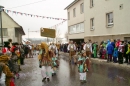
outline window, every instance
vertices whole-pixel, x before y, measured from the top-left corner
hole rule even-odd
[[[94,18],[91,18],[90,21],[90,30],[94,30]]]
[[[76,27],[76,31],[79,32],[80,32],[80,24],[77,24]]]
[[[3,36],[8,36],[8,29],[6,28],[2,28]],[[0,31],[0,37],[1,35],[1,29]]]
[[[71,35],[71,30],[72,30],[70,25],[69,28],[69,32]]]
[[[76,17],[76,8],[74,8],[73,11],[73,17]]]
[[[94,5],[94,0],[90,0],[90,7],[92,8]]]
[[[76,32],[76,25],[73,25],[73,30],[75,34]]]
[[[83,2],[80,6],[80,12],[83,13],[84,13],[84,6]]]
[[[80,32],[84,32],[84,23],[80,23]]]
[[[109,12],[111,13],[107,13],[106,17],[107,15],[106,19],[107,17],[107,26],[112,26],[113,24],[113,12]]]
[[[70,12],[68,12],[68,20],[70,20]]]
[[[19,35],[19,33],[18,28],[15,28],[15,37],[18,37]]]
[[[84,23],[82,22],[83,23],[76,24],[69,27],[69,33],[71,34],[84,32]]]

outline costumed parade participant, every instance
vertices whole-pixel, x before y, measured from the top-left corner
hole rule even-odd
[[[59,65],[59,62],[55,54],[56,53],[53,53],[52,62],[52,76],[56,75],[57,69]]]
[[[86,82],[86,71],[87,73],[90,68],[88,67],[90,67],[89,64],[89,57],[86,56],[86,51],[82,50],[81,55],[80,57],[79,55],[78,64],[78,69],[81,82]]]
[[[70,41],[70,43],[67,48],[69,52],[70,62],[72,62],[72,60],[75,54],[76,48],[75,43],[74,45],[73,41]]]
[[[56,45],[58,51],[58,55],[59,57],[60,45],[60,44],[59,41]]]
[[[57,56],[58,55],[58,51],[56,46],[53,42],[49,47],[49,51],[50,51],[56,55]]]
[[[90,41],[89,42],[85,42],[87,43],[83,46],[83,48],[86,52],[87,57],[91,58],[89,57],[91,57],[92,49],[92,45]]]
[[[39,64],[40,62],[39,67],[43,69],[41,69],[41,74],[43,78],[42,82],[44,82],[47,78],[47,81],[50,81],[51,71],[51,65],[52,63],[51,58],[49,54],[51,54],[49,52],[48,45],[44,42],[42,42],[41,45],[41,47],[38,58],[39,58]]]
[[[0,70],[1,74],[2,72],[5,74],[5,78],[2,74],[3,79],[4,77],[5,79],[5,83],[6,85],[4,86],[10,86],[10,84],[11,80],[14,76],[13,72],[12,74],[8,66],[9,56],[7,55],[0,55]],[[0,74],[0,76],[1,76],[1,75]],[[0,86],[1,86],[1,85],[0,84]]]

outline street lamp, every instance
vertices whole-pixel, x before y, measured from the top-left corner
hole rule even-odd
[[[1,27],[0,25],[1,30],[0,28],[1,34],[1,47],[3,47],[3,38],[2,25],[2,12],[4,7],[0,5],[0,23]]]

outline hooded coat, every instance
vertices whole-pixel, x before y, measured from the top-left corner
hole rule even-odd
[[[115,48],[114,49],[113,57],[116,58],[118,57],[118,50],[119,49]]]
[[[107,47],[107,54],[111,54],[112,56],[114,49],[114,48],[110,43]]]

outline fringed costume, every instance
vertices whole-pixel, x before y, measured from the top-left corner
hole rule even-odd
[[[44,42],[42,42],[41,45],[41,49],[39,55],[39,59],[40,65],[39,66],[41,69],[42,67],[41,72],[43,79],[42,81],[45,81],[47,79],[49,81],[50,81],[51,71],[51,65],[52,61],[50,56],[49,53],[48,45]]]

